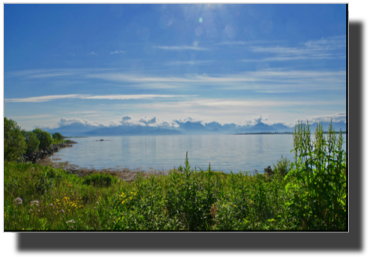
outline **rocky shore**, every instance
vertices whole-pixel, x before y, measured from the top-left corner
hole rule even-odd
[[[68,142],[64,142],[57,145],[53,144],[48,148],[44,150],[40,150],[31,154],[27,154],[23,155],[23,161],[26,162],[30,162],[35,163],[40,161],[54,154],[54,153],[59,151],[59,149],[68,147],[72,147],[72,145],[78,143],[70,140],[66,141]]]
[[[24,161],[27,162],[37,163],[44,166],[48,165],[58,169],[62,169],[71,174],[75,174],[79,177],[83,177],[90,174],[95,173],[103,173],[110,174],[117,177],[123,181],[132,182],[137,179],[139,175],[145,178],[149,177],[151,175],[165,175],[169,174],[170,170],[153,170],[153,169],[146,171],[138,169],[120,168],[96,169],[82,168],[76,165],[72,164],[68,162],[58,162],[59,158],[52,158],[53,154],[62,148],[70,147],[78,142],[70,141],[56,145],[51,145],[51,147],[45,150],[41,150],[34,153],[30,155],[24,155]]]

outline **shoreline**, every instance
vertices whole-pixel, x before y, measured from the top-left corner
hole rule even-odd
[[[65,170],[68,174],[75,174],[79,177],[83,177],[95,173],[110,174],[117,177],[122,180],[128,182],[132,182],[137,179],[138,174],[142,175],[143,178],[149,177],[151,175],[168,175],[171,170],[154,170],[154,169],[147,171],[139,169],[119,168],[106,168],[102,169],[88,168],[83,168],[77,165],[69,163],[68,161],[62,162],[53,162],[54,154],[60,150],[58,150],[35,162],[36,163],[42,166],[50,166],[56,169],[61,169]],[[73,145],[78,143],[70,140],[68,145],[60,148],[69,148],[73,146]],[[60,160],[60,158],[56,158],[56,160]]]

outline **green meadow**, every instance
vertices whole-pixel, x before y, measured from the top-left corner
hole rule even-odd
[[[331,124],[326,135],[320,124],[314,134],[310,132],[308,124],[299,123],[293,133],[293,147],[294,159],[281,158],[262,172],[229,174],[213,171],[210,166],[207,170],[193,169],[187,155],[183,164],[166,175],[153,175],[144,178],[140,173],[134,182],[126,182],[106,172],[101,172],[79,177],[64,170],[32,163],[24,163],[17,158],[5,160],[4,167],[4,231],[33,231],[46,230],[83,231],[120,231],[164,230],[185,231],[236,231],[264,230],[297,231],[347,231],[347,178],[346,153],[343,148],[343,140],[342,133],[336,134]]]

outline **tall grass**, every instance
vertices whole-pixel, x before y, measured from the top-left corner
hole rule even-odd
[[[92,174],[82,178],[59,169],[32,164],[5,162],[4,183],[5,195],[5,230],[162,230],[336,230],[347,230],[346,191],[346,157],[342,147],[342,135],[336,136],[331,126],[326,138],[321,134],[322,128],[318,127],[315,138],[312,138],[308,125],[299,124],[294,133],[294,152],[296,157],[293,163],[283,157],[264,173],[247,173],[229,174],[213,171],[210,165],[207,170],[192,169],[186,153],[185,164],[173,170],[167,175],[152,176],[147,178],[140,176],[131,184],[105,173]],[[17,196],[23,200],[22,205],[15,202]]]

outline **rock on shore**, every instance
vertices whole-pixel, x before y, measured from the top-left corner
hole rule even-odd
[[[60,148],[72,147],[72,145],[78,143],[70,140],[69,141],[61,143],[57,145],[53,144],[48,148],[44,150],[40,150],[31,154],[26,155],[28,154],[23,155],[23,161],[26,162],[30,162],[35,163],[35,162],[45,158],[52,155],[56,152],[58,152]]]

